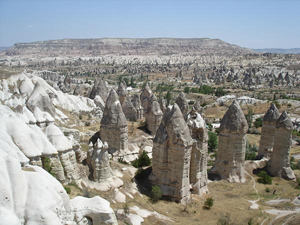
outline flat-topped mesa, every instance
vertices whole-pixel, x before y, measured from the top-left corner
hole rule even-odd
[[[155,96],[153,95],[150,100],[149,105],[149,109],[147,113],[145,114],[146,120],[147,129],[151,132],[154,136],[157,130],[160,125],[161,121],[163,117],[163,113],[160,108],[160,106]]]
[[[285,110],[279,118],[276,123],[276,129],[275,134],[273,151],[270,159],[267,165],[267,169],[269,173],[273,176],[277,176],[286,179],[291,180],[295,179],[294,173],[290,166],[289,154],[292,143],[292,138],[293,124]]]
[[[147,82],[145,85],[145,86],[140,96],[141,102],[141,104],[144,109],[144,113],[147,113],[150,107],[149,108],[150,104],[150,101],[153,95],[153,93]]]
[[[109,153],[116,155],[121,151],[128,149],[128,132],[127,121],[122,109],[118,96],[115,90],[112,89],[110,92],[106,102],[104,111],[100,127],[100,136],[103,142],[107,142],[109,147]]]
[[[216,161],[214,166],[211,172],[221,177],[221,179],[226,179],[230,182],[245,182],[244,167],[245,156],[246,148],[246,141],[245,137],[248,129],[248,125],[245,117],[242,110],[239,105],[237,101],[233,101],[233,102],[225,114],[221,121],[219,133],[219,146]]]
[[[128,93],[128,92],[124,83],[122,82],[121,81],[118,87],[117,93],[119,97],[121,105],[123,105],[123,101],[124,102],[126,97]]]
[[[182,92],[181,91],[177,98],[175,102],[176,102],[176,103],[179,107],[180,108],[185,119],[186,121],[187,117],[187,116],[189,108],[188,102],[186,98],[184,93]]]
[[[270,108],[268,110],[264,116],[263,119],[262,130],[261,135],[260,144],[258,152],[258,157],[261,158],[265,156],[269,156],[273,149],[274,141],[276,126],[276,122],[278,119],[280,115],[278,110],[275,105],[276,104],[271,104]]]
[[[153,183],[160,186],[163,195],[167,196],[173,200],[184,202],[188,200],[190,196],[190,180],[189,176],[190,170],[190,163],[193,140],[190,134],[190,131],[177,104],[175,104],[172,109],[168,108],[156,133],[156,135],[153,141],[153,149],[152,172],[149,178]]]
[[[90,169],[91,177],[93,181],[101,183],[106,181],[113,177],[113,173],[111,169],[109,159],[108,146],[106,142],[103,143],[99,137],[96,142],[92,145],[91,149],[89,149],[87,158],[87,162]]]
[[[200,195],[208,192],[207,183],[208,179],[207,172],[207,168],[208,146],[208,134],[205,121],[197,111],[193,109],[188,115],[187,120],[187,124],[190,130],[191,135],[193,139],[193,144],[191,156],[190,169],[190,182],[195,193]]]

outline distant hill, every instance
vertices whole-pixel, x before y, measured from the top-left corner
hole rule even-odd
[[[201,55],[205,54],[232,55],[254,53],[249,49],[243,48],[239,46],[227,43],[219,39],[199,38],[184,39],[178,38],[101,38],[97,39],[68,39],[44,41],[28,43],[18,43],[6,51],[6,55],[34,55],[57,56],[65,56],[69,55],[96,56],[113,54],[116,55],[170,55],[174,54]]]
[[[0,46],[0,52],[3,51],[4,51],[8,49],[12,47]]]
[[[253,51],[263,53],[269,53],[286,54],[300,54],[300,48],[283,49],[279,48],[268,48],[264,49],[252,49]]]

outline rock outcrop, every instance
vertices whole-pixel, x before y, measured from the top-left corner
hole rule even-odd
[[[108,146],[106,142],[104,144],[99,137],[96,143],[92,145],[92,148],[88,151],[87,158],[87,164],[89,165],[90,171],[92,176],[91,177],[93,181],[101,183],[106,181],[113,176],[113,173],[110,167],[109,156],[108,150]]]
[[[118,96],[115,90],[112,89],[107,99],[103,115],[101,122],[100,131],[100,136],[102,141],[107,143],[109,147],[109,153],[111,154],[118,155],[119,152],[128,149],[128,130],[127,121],[122,109]]]
[[[93,87],[89,95],[89,98],[94,99],[96,95],[99,95],[103,100],[105,102],[107,98],[109,90],[105,81],[101,79],[97,80],[96,79]]]
[[[198,112],[193,110],[188,114],[187,123],[190,130],[191,136],[193,140],[193,144],[191,156],[190,169],[190,182],[193,188],[193,192],[200,195],[208,192],[207,184],[208,180],[207,171],[208,146],[208,133],[206,128],[206,124],[204,120]]]
[[[216,161],[214,166],[211,172],[218,175],[222,179],[226,179],[230,182],[245,182],[244,167],[245,156],[246,148],[246,133],[248,129],[248,125],[242,110],[236,100],[234,100],[222,119],[219,131],[219,146]]]
[[[188,101],[187,100],[184,93],[182,92],[181,91],[177,98],[175,102],[176,102],[176,103],[179,107],[180,108],[185,119],[186,121],[187,117],[187,116],[189,109]]]
[[[190,182],[189,178],[190,170],[190,163],[193,140],[190,134],[190,131],[177,104],[175,104],[172,109],[168,108],[158,129],[155,137],[153,141],[153,149],[152,172],[149,178],[153,183],[159,185],[162,191],[162,194],[174,200],[183,202],[188,200],[190,196]]]
[[[118,87],[117,94],[118,94],[121,105],[123,105],[123,104],[125,100],[127,95],[128,95],[128,91],[126,89],[126,85],[122,82],[121,81]]]
[[[138,94],[134,94],[136,95],[133,95],[131,101],[137,112],[137,120],[140,119],[142,119],[144,115],[144,108],[142,106],[140,96]]]
[[[264,116],[263,119],[262,129],[260,143],[258,153],[258,157],[261,158],[265,156],[269,156],[273,149],[274,141],[276,126],[276,122],[278,119],[280,115],[278,110],[275,105],[276,104],[271,104],[270,108],[268,110]]]
[[[163,117],[163,114],[160,108],[160,106],[154,94],[150,100],[147,113],[145,114],[146,120],[147,129],[151,132],[154,136],[157,130],[160,125],[161,121]]]
[[[93,224],[111,224],[116,225],[117,221],[114,213],[110,206],[109,202],[99,197],[89,198],[77,197],[71,200],[62,186],[54,177],[38,166],[25,165],[21,166],[19,160],[11,155],[6,153],[0,144],[0,184],[1,188],[0,193],[2,200],[0,203],[0,224],[7,225],[34,224],[45,225],[68,224],[77,225],[88,224],[83,222],[87,222],[86,216],[90,218]]]
[[[78,169],[76,155],[70,142],[64,135],[62,131],[56,126],[54,124],[50,124],[52,125],[47,126],[45,132],[46,135],[49,140],[54,146],[57,150],[58,151],[58,155],[52,155],[50,158],[51,164],[53,168],[53,171],[55,175],[58,179],[59,180],[64,183],[69,182],[73,180],[79,180],[80,178],[79,167]]]
[[[140,96],[141,104],[144,110],[144,113],[147,113],[150,108],[151,99],[154,94],[153,93],[151,89],[148,84],[147,82],[145,86],[146,87],[144,87]]]
[[[292,138],[293,124],[285,110],[279,118],[276,123],[276,130],[275,134],[273,151],[270,159],[267,165],[267,169],[269,173],[273,176],[277,176],[286,179],[291,180],[295,179],[294,173],[290,166],[290,162],[289,155],[290,149],[292,142]]]

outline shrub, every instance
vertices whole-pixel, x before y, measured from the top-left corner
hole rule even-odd
[[[161,199],[162,196],[162,192],[160,187],[156,185],[152,186],[151,194],[151,198],[152,202],[156,202],[160,199]]]
[[[268,193],[270,192],[270,189],[268,187],[264,190]]]
[[[258,150],[257,146],[255,144],[253,145],[249,144],[248,140],[246,144],[246,149],[245,160],[255,160],[256,158],[256,157]]]
[[[300,180],[299,176],[296,180],[297,184],[298,185],[294,188],[299,189],[300,189]]]
[[[258,175],[260,178],[258,180],[259,183],[266,184],[272,184],[272,177],[269,176],[266,171],[260,171]]]
[[[124,209],[124,213],[125,215],[129,215],[129,207],[127,203],[124,205],[123,211]]]
[[[208,143],[208,150],[209,152],[213,152],[218,146],[218,138],[216,133],[209,131],[208,134],[209,138]]]
[[[129,164],[122,158],[118,158],[118,162],[122,164]]]
[[[82,115],[80,113],[79,118],[81,121],[82,119]]]
[[[203,208],[208,210],[211,209],[214,203],[214,199],[211,197],[209,197],[205,200]]]
[[[257,118],[254,123],[254,125],[256,128],[261,127],[262,127],[262,125],[263,119],[261,118]]]
[[[219,218],[217,224],[218,225],[235,225],[236,223],[232,221],[232,220],[229,214],[224,215],[223,213]]]
[[[132,166],[137,167],[135,168],[140,168],[145,166],[149,166],[151,163],[151,159],[150,159],[145,151],[143,151],[141,155],[140,155],[138,159],[137,159],[132,162]]]
[[[71,188],[69,187],[64,187],[64,188],[68,195],[69,194],[71,193]]]
[[[42,165],[45,170],[53,176],[55,176],[55,174],[52,167],[50,158],[48,157],[44,157],[42,160]]]

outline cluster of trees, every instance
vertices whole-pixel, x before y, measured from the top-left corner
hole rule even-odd
[[[215,96],[220,97],[225,95],[228,93],[223,89],[225,88],[219,87],[216,89],[207,85],[203,85],[198,88],[196,87],[189,88],[191,87],[186,87],[184,88],[184,92],[188,94],[189,93],[194,93],[207,94],[207,95],[211,94],[215,94]]]
[[[129,78],[129,77],[125,75],[121,75],[123,76],[119,76],[119,84],[122,80],[123,81],[125,82],[127,87],[137,88],[135,87],[137,87],[137,83],[136,85],[135,80],[133,76],[130,77],[130,81]]]

